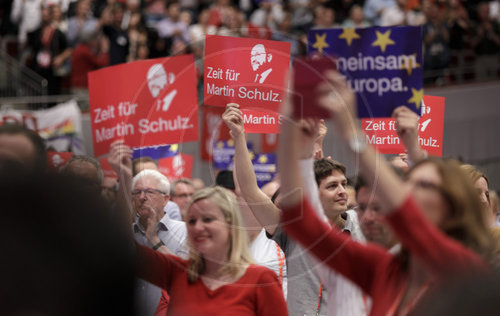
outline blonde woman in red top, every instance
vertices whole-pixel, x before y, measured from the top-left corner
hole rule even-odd
[[[233,193],[221,187],[210,187],[198,191],[192,198],[187,210],[186,217],[189,251],[189,260],[184,260],[172,255],[166,255],[149,248],[137,244],[138,264],[138,276],[166,290],[170,296],[167,315],[270,315],[288,315],[283,293],[276,274],[267,268],[253,264],[248,248],[247,236],[236,200]],[[111,151],[109,161],[120,176],[122,202],[127,201],[126,196],[130,196],[131,180],[131,149],[120,141],[111,144]]]

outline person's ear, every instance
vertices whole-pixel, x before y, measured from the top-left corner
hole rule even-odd
[[[163,205],[165,207],[170,199],[170,195],[169,194],[165,194],[164,196],[164,200]]]

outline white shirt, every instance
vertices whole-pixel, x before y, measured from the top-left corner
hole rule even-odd
[[[330,268],[320,263],[313,264],[328,293],[327,305],[329,316],[339,315],[346,316],[366,316],[368,312],[364,302],[362,290],[355,284]],[[320,218],[327,222],[329,222],[323,210],[319,197],[318,189],[313,170],[313,158],[300,160],[300,168],[307,196],[312,207]],[[348,211],[348,218],[345,226],[351,230],[351,235],[354,240],[359,238],[361,232],[355,211]]]
[[[252,256],[257,264],[264,266],[272,270],[276,273],[278,277],[282,276],[282,287],[285,299],[286,299],[287,295],[287,279],[286,266],[285,255],[278,245],[274,240],[267,238],[265,229],[262,229],[256,238],[250,245],[249,249]]]

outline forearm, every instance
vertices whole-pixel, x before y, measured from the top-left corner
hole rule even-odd
[[[235,165],[235,171],[238,183],[241,183],[240,189],[243,196],[245,200],[249,202],[255,197],[256,193],[259,189],[257,184],[257,180],[255,174],[248,150],[246,140],[245,134],[243,132],[238,135],[234,137],[235,149],[234,163]]]
[[[281,179],[281,196],[280,205],[291,207],[300,203],[303,199],[302,188],[302,181],[299,171],[299,166],[298,162],[299,158],[299,150],[297,142],[299,131],[295,125],[296,123],[289,118],[285,118],[282,123],[279,146],[278,161],[279,172]]]
[[[383,157],[377,153],[375,149],[367,143],[364,148],[358,153],[349,146],[348,146],[353,154],[356,155],[359,162],[361,174],[370,187],[374,188],[376,196],[378,196],[383,207],[381,209],[386,214],[391,212],[402,204],[406,198],[407,192],[402,182],[390,167]],[[360,138],[364,139],[363,134],[357,122],[343,135],[345,143],[349,145],[353,139]]]
[[[234,138],[235,142],[235,173],[237,182],[242,196],[259,222],[266,230],[269,234],[273,235],[279,222],[280,216],[280,211],[264,193],[258,187],[256,178],[250,158],[246,143],[245,135],[242,133]]]
[[[301,174],[302,180],[304,184],[304,190],[307,197],[313,209],[320,219],[326,222],[329,222],[324,212],[323,208],[319,199],[319,193],[317,184],[315,180],[314,171],[314,161],[312,157],[307,159],[301,159],[299,162],[299,167]]]

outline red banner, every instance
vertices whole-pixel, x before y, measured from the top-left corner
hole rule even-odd
[[[125,139],[126,143],[133,148],[148,146],[162,145],[194,141],[198,140],[198,125],[196,75],[194,60],[192,55],[185,55],[176,57],[147,60],[124,64],[95,71],[89,74],[89,87],[90,109],[95,157],[108,153],[111,142],[117,139]]]
[[[207,35],[206,39],[204,73],[204,104],[225,107],[227,103],[233,102],[239,104],[241,108],[251,112],[257,123],[262,116],[261,122],[255,124],[249,129],[245,127],[247,132],[260,133],[277,132],[277,128],[271,128],[267,126],[279,124],[276,120],[265,120],[264,118],[272,115],[276,116],[284,97],[286,78],[288,73],[290,56],[290,43],[247,38],[238,38]]]
[[[262,134],[262,149],[262,153],[273,153],[277,151],[279,138],[278,134]]]
[[[422,148],[427,151],[429,155],[436,156],[442,156],[442,144],[444,119],[445,97],[423,96],[422,114],[419,120],[419,142]],[[387,154],[395,154],[404,152],[404,147],[401,143],[395,129],[397,124],[393,118],[379,118],[365,119],[361,119],[362,128],[366,135],[367,142],[375,146],[380,153]]]
[[[104,177],[117,178],[119,177],[110,165],[106,158],[101,158],[99,161],[101,165],[101,167],[103,171]]]
[[[159,171],[165,175],[171,181],[181,178],[191,178],[193,166],[194,158],[192,155],[184,154],[178,154],[178,155],[171,157],[159,159],[158,162]]]
[[[202,137],[202,141],[200,142],[201,150],[201,158],[209,162],[212,158],[212,154],[213,144],[221,140],[228,140],[231,138],[229,134],[229,130],[222,120],[222,115],[224,112],[225,108],[204,106],[203,109],[203,118]]]
[[[64,167],[69,160],[73,157],[74,153],[70,152],[59,152],[49,151],[48,150],[47,155],[48,170],[55,171],[60,171],[62,167]]]

